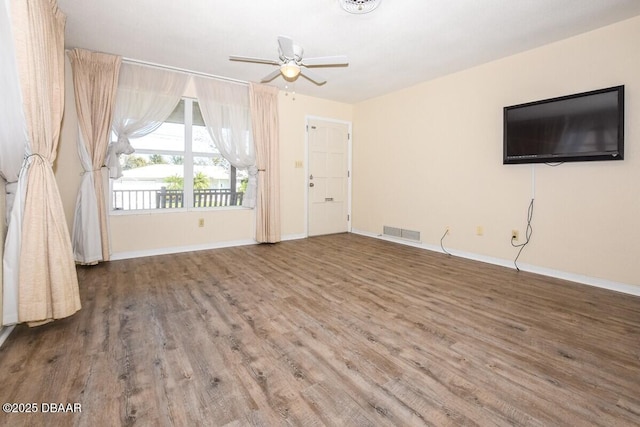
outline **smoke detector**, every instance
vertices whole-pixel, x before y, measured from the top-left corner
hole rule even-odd
[[[364,14],[372,11],[378,7],[382,0],[339,0],[341,7],[346,11],[350,13],[357,14]]]

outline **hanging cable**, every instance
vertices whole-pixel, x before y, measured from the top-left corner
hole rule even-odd
[[[449,228],[447,227],[445,231],[440,240],[440,244],[443,252],[448,255],[451,255],[451,253],[450,253],[444,248],[443,241],[445,237],[449,232]]]
[[[519,248],[517,255],[514,260],[514,264],[517,271],[521,271],[520,270],[517,264],[518,259],[524,248],[530,241],[532,233],[532,225],[531,225],[533,214],[534,199],[532,198],[529,205],[528,209],[527,218],[527,225],[525,235],[525,241],[520,244],[514,244],[515,236],[512,235],[511,240],[511,245],[514,247]]]

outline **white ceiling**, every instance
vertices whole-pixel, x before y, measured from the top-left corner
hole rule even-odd
[[[304,48],[304,56],[348,55],[348,67],[313,68],[329,80],[321,87],[301,77],[287,88],[303,94],[350,103],[355,103],[428,80],[614,23],[640,14],[640,0],[383,0],[380,6],[370,14],[354,15],[343,11],[336,0],[106,0],[99,1],[58,0],[59,7],[67,15],[66,48],[77,47],[116,54],[133,59],[246,81],[258,81],[275,69],[272,65],[228,61],[229,55],[236,55],[277,59],[277,35],[287,35]],[[279,76],[270,83],[284,89],[286,82]]]

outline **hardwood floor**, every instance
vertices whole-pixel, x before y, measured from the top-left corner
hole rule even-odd
[[[71,318],[36,328],[18,326],[0,350],[0,402],[36,403],[37,414],[1,413],[0,425],[84,426],[131,425],[149,426],[342,425],[434,425],[632,426],[640,424],[640,298],[462,259],[356,235],[342,234],[293,241],[112,262],[78,269],[83,309]],[[41,403],[79,404],[82,412],[60,413]]]

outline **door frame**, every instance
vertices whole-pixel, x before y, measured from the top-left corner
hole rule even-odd
[[[312,120],[322,121],[347,125],[348,129],[347,154],[347,165],[348,169],[347,186],[347,232],[351,233],[352,229],[352,179],[353,175],[352,170],[352,144],[353,140],[352,125],[352,121],[347,121],[319,116],[311,115],[305,115],[305,135],[304,154],[305,162],[304,169],[305,173],[304,210],[305,221],[304,222],[304,235],[309,238],[309,148],[309,122]]]

